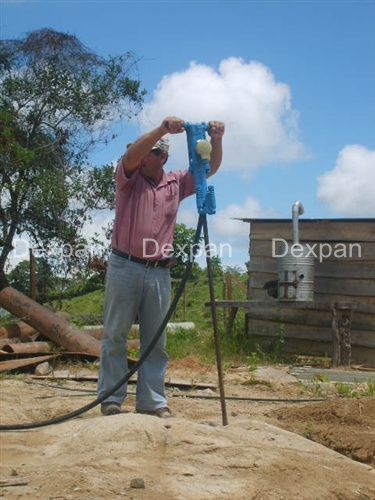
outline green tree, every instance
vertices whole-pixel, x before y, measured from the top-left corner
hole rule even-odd
[[[220,257],[216,255],[214,255],[210,257],[211,263],[212,277],[215,278],[219,278],[223,277],[224,272],[223,271],[222,263]],[[207,272],[207,267],[206,270]]]
[[[141,108],[145,92],[141,89],[139,80],[130,78],[137,68],[137,60],[133,53],[107,58],[100,57],[86,47],[74,36],[47,29],[30,32],[21,40],[0,40],[0,219],[1,223],[0,246],[0,277],[2,284],[6,283],[4,268],[16,234],[28,234],[33,245],[39,246],[39,251],[49,256],[52,248],[73,248],[80,243],[80,231],[92,209],[112,207],[114,202],[113,171],[112,166],[94,167],[87,164],[88,155],[96,145],[108,143],[114,136],[111,126],[115,121],[131,118]]]
[[[248,278],[248,274],[246,270],[242,269],[241,267],[237,265],[238,266],[225,266],[225,273],[230,274],[239,278],[246,279]]]
[[[184,223],[177,223],[174,232],[174,239],[173,243],[174,253],[178,260],[178,264],[171,268],[171,276],[175,279],[181,279],[184,273],[186,265],[193,256],[194,246],[194,238],[196,233],[195,229],[188,228]],[[201,271],[199,264],[194,261],[192,268],[190,278],[197,279]],[[201,242],[203,238],[201,235],[198,246]]]
[[[29,261],[25,260],[19,263],[7,276],[9,284],[18,290],[26,295],[30,295],[30,266]]]
[[[45,258],[35,258],[36,268],[36,298],[38,302],[42,303],[46,302],[48,296],[48,292],[53,288],[54,284],[52,269],[48,262]],[[30,265],[29,261],[25,260],[17,264],[17,266],[8,273],[7,278],[10,285],[26,295],[30,296]]]

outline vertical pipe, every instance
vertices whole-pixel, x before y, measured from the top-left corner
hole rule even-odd
[[[292,236],[293,244],[299,243],[299,224],[298,217],[304,213],[304,208],[301,202],[297,201],[293,204],[292,209]]]

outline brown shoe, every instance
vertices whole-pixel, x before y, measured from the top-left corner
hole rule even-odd
[[[101,406],[101,412],[104,416],[108,416],[118,414],[122,413],[121,412],[121,407],[118,403],[112,402],[108,402],[106,403],[102,403]]]
[[[147,410],[137,410],[137,413],[149,415],[154,416],[161,418],[165,418],[164,419],[173,417],[173,415],[171,411],[168,407],[162,407],[164,408],[160,408],[153,410],[145,411]]]

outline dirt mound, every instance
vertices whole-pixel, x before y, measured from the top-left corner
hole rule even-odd
[[[310,404],[304,407],[280,408],[273,411],[268,415],[277,418],[278,425],[285,429],[295,432],[353,459],[370,465],[375,468],[375,397],[364,397],[359,399],[339,399],[320,403]]]
[[[283,499],[304,500],[369,500],[375,498],[374,439],[375,399],[368,397],[353,399],[335,398],[325,401],[305,403],[298,401],[306,397],[298,381],[289,375],[287,367],[264,367],[251,374],[248,370],[228,370],[225,374],[225,391],[229,425],[223,427],[220,398],[216,386],[217,378],[214,367],[202,367],[194,358],[171,363],[167,379],[192,381],[191,389],[171,385],[167,387],[169,403],[176,417],[167,421],[134,413],[135,387],[130,383],[122,414],[109,417],[101,417],[97,406],[76,419],[27,431],[0,433],[2,475],[0,483],[0,495],[8,499],[31,498],[37,500],[94,500],[112,498],[167,500],[229,500],[279,500]],[[27,374],[0,380],[1,401],[1,424],[27,423],[55,417],[79,409],[96,398],[96,385],[95,381],[57,380],[37,380]],[[5,486],[18,480],[19,486]]]
[[[100,417],[71,421],[25,433],[9,433],[2,436],[3,473],[27,478],[28,484],[3,490],[7,498],[19,498],[20,493],[35,499],[101,499],[121,497],[137,499],[150,498],[154,500],[225,499],[263,499],[271,500],[284,498],[303,499],[337,499],[370,498],[375,491],[375,476],[365,467],[300,436],[256,420],[237,420],[227,426],[196,423],[177,418],[167,422],[153,417],[131,413],[107,417]],[[145,487],[141,490],[131,488],[132,480],[141,478]]]

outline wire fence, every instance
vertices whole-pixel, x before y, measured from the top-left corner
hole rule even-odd
[[[193,321],[197,319],[197,314],[208,318],[210,315],[210,310],[206,305],[210,300],[208,277],[200,277],[199,279],[187,282],[180,300],[176,309],[172,317],[173,320],[184,321]],[[214,287],[215,299],[224,300],[245,300],[247,297],[247,280],[244,276],[240,278],[226,273],[223,277],[214,278]],[[228,311],[224,308],[220,313],[225,321],[227,320]],[[176,290],[180,280],[173,280],[172,285],[172,291]]]

